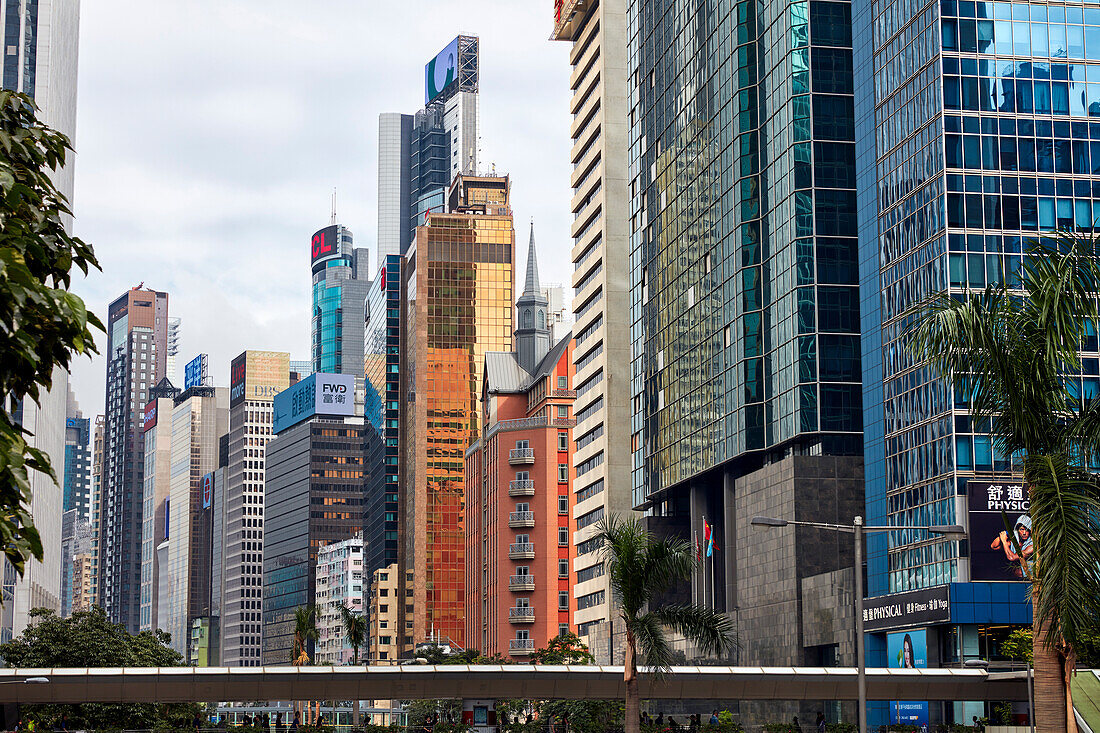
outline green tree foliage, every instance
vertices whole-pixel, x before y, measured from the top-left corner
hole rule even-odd
[[[101,608],[76,613],[64,620],[50,609],[31,610],[31,622],[20,636],[0,646],[0,655],[11,667],[32,668],[75,667],[184,667],[183,657],[168,646],[170,636],[161,631],[130,635],[122,625],[112,623]],[[65,715],[70,729],[143,729],[166,723],[190,722],[200,707],[194,704],[122,704],[85,703],[74,705],[25,705],[24,714],[43,723],[53,723]]]
[[[1011,632],[1001,646],[1001,653],[1015,661],[1033,662],[1033,634],[1031,628],[1020,628]],[[1077,649],[1077,664],[1078,668],[1100,669],[1100,627],[1085,631],[1079,638]]]
[[[27,444],[27,433],[16,424],[11,408],[26,396],[37,401],[42,393],[51,389],[55,365],[68,369],[73,354],[95,352],[92,328],[103,329],[101,322],[86,309],[82,300],[69,291],[71,270],[76,267],[85,273],[99,266],[91,246],[67,233],[62,217],[70,214],[67,201],[50,180],[49,173],[60,169],[72,148],[66,136],[41,124],[36,117],[36,108],[29,96],[0,90],[0,334],[0,443],[0,546],[20,575],[28,558],[42,559],[42,544],[28,509],[31,500],[30,471],[38,471],[57,479],[47,455]]]
[[[308,644],[317,640],[319,635],[316,625],[316,608],[312,606],[296,608],[294,618],[295,626],[292,647],[289,661],[296,666],[308,665],[312,662],[308,652]]]
[[[574,632],[567,632],[557,636],[550,640],[546,647],[534,651],[530,656],[531,664],[547,664],[552,665],[575,664],[579,665],[595,663],[595,659],[586,646]]]
[[[1100,616],[1100,570],[1096,562],[1095,538],[1100,534],[1100,477],[1089,470],[1090,459],[1100,458],[1100,399],[1081,399],[1076,380],[1062,376],[1080,372],[1078,347],[1100,320],[1096,294],[1100,287],[1100,261],[1097,238],[1066,232],[1030,245],[1019,273],[1009,281],[963,295],[939,293],[915,310],[910,352],[916,360],[925,360],[967,401],[976,422],[989,424],[1000,455],[1013,457],[1022,469],[1030,496],[1031,548],[1011,539],[1023,576],[1032,583],[1035,639],[1036,719],[1040,731],[1075,731],[1069,683],[1086,638]]]
[[[661,539],[648,532],[637,519],[622,519],[612,516],[601,521],[599,528],[604,539],[601,554],[626,631],[624,678],[626,689],[624,719],[625,733],[638,733],[640,705],[638,682],[638,658],[658,675],[671,666],[674,656],[668,641],[668,631],[675,631],[694,644],[703,655],[726,654],[737,645],[732,620],[721,612],[691,604],[658,607],[658,601],[674,584],[688,580],[695,569],[697,561],[689,542],[671,537]]]
[[[359,661],[359,651],[365,640],[368,631],[366,618],[363,614],[354,612],[343,603],[339,607],[345,640],[353,647],[353,664],[358,665]]]
[[[621,728],[623,723],[624,705],[622,700],[568,700],[560,699],[540,701],[535,706],[539,721],[545,727],[549,723],[555,723],[555,730],[564,730],[567,724],[569,730],[581,733],[600,733]],[[596,660],[587,647],[575,633],[567,632],[550,640],[546,646],[533,652],[530,657],[532,664],[565,665],[593,664]]]

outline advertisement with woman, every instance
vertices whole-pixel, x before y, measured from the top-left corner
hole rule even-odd
[[[887,634],[887,648],[888,668],[927,668],[927,631],[923,629],[914,629],[908,631]],[[929,705],[927,701],[892,701],[890,705],[890,715],[891,723],[913,725],[925,727],[929,721]]]

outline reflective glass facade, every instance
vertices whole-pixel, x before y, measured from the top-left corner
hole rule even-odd
[[[1100,9],[1039,3],[897,2],[856,0],[855,33],[873,40],[856,64],[856,83],[860,87],[861,271],[866,338],[864,348],[869,522],[900,525],[962,523],[966,482],[976,475],[1007,474],[1011,468],[980,425],[972,424],[964,395],[952,394],[944,382],[932,379],[905,348],[906,310],[931,293],[949,288],[956,292],[1014,280],[1028,239],[1059,227],[1091,228],[1100,208],[1100,124],[1100,52]],[[914,544],[919,538],[899,533],[869,543],[869,596],[926,587],[966,578],[956,543]],[[1094,395],[1100,388],[1095,338],[1083,344],[1086,355],[1079,390]]]
[[[857,454],[862,450],[854,129],[850,3],[813,0],[757,3],[729,0],[634,0],[629,7],[631,242],[633,381],[634,504],[639,506],[672,498],[664,492],[720,465],[747,457],[750,463],[791,452]]]
[[[342,373],[362,375],[362,356],[364,305],[369,285],[369,254],[366,248],[354,248],[351,230],[341,226],[333,226],[314,234],[315,247],[318,237],[334,236],[335,242],[328,242],[325,246],[334,248],[332,255],[319,256],[315,253],[312,268],[312,317],[311,322],[312,368],[315,373]]]
[[[399,496],[403,408],[402,372],[404,323],[402,316],[405,299],[403,293],[403,256],[389,255],[384,258],[367,301],[365,352],[365,398],[364,415],[367,428],[366,441],[368,475],[363,516],[363,535],[365,542],[365,570],[367,574],[397,562],[399,558]]]
[[[506,205],[491,207],[495,214],[431,214],[428,225],[418,229],[416,242],[406,264],[407,316],[408,339],[406,376],[409,395],[406,414],[405,549],[407,568],[414,572],[412,640],[422,641],[433,631],[463,645],[465,632],[464,452],[478,438],[484,354],[489,351],[512,351],[514,232],[511,214]],[[507,191],[508,179],[497,179]]]

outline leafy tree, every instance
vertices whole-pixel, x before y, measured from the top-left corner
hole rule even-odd
[[[638,657],[658,675],[670,667],[673,656],[666,634],[670,628],[695,644],[704,655],[722,654],[732,650],[737,644],[731,619],[715,610],[689,604],[649,608],[652,604],[674,584],[689,579],[697,561],[689,542],[671,537],[660,539],[648,532],[637,519],[622,519],[612,516],[601,521],[599,527],[604,540],[601,553],[626,631],[624,678],[626,685],[625,708],[625,733],[639,733],[639,716]]]
[[[367,620],[361,613],[355,613],[342,602],[339,607],[345,639],[353,648],[353,665],[359,665],[359,649],[364,643],[367,632]],[[353,702],[353,726],[359,726],[360,719],[359,701],[357,697]]]
[[[623,720],[623,702],[611,700],[546,700],[538,702],[535,706],[540,722],[547,721],[567,722],[570,730],[586,733],[599,733],[621,727]],[[551,639],[545,647],[534,651],[529,658],[535,664],[565,665],[574,664],[591,664],[596,661],[588,648],[574,632],[566,632]]]
[[[95,607],[90,610],[77,612],[67,619],[60,618],[52,610],[41,608],[30,611],[31,622],[21,635],[0,646],[0,655],[11,667],[32,668],[75,667],[168,667],[185,666],[182,656],[168,646],[171,636],[161,631],[130,635],[122,625],[111,622],[102,609]],[[73,705],[25,705],[28,715],[44,723],[50,723],[66,716],[71,729],[102,729],[151,728],[158,724],[173,721],[191,721],[200,708],[194,704],[123,704],[84,703]]]
[[[1100,287],[1100,259],[1097,255],[1097,238],[1061,232],[1055,238],[1030,245],[1018,276],[975,293],[935,295],[918,308],[910,342],[914,359],[925,360],[965,398],[976,421],[988,421],[998,450],[1021,466],[1030,497],[1031,548],[1006,535],[1024,577],[1032,583],[1035,640],[1036,724],[1044,732],[1076,731],[1069,684],[1084,640],[1100,613],[1100,580],[1094,544],[1100,530],[1099,476],[1088,467],[1100,454],[1100,399],[1081,399],[1074,378],[1062,378],[1080,369],[1079,345],[1100,320],[1096,294]]]
[[[1001,647],[1001,652],[1012,660],[1033,662],[1033,634],[1031,628],[1019,628],[1010,633]],[[1085,631],[1080,637],[1076,649],[1078,667],[1095,669],[1100,668],[1100,627]]]
[[[536,664],[562,665],[567,664],[591,664],[595,662],[595,658],[590,652],[588,648],[574,632],[566,632],[555,637],[549,641],[546,647],[534,651],[530,656],[531,663]]]
[[[62,218],[71,214],[66,200],[50,180],[50,171],[59,171],[72,147],[66,136],[39,123],[35,105],[28,95],[0,90],[0,331],[0,432],[0,541],[4,554],[21,575],[28,558],[42,559],[42,544],[28,508],[31,500],[30,471],[39,471],[57,480],[47,454],[28,445],[27,432],[17,425],[12,411],[26,396],[36,401],[51,388],[55,366],[68,369],[73,354],[96,352],[91,328],[103,329],[102,323],[86,309],[82,300],[69,291],[71,268],[76,267],[85,273],[99,265],[90,246],[67,232]]]
[[[290,661],[296,666],[310,665],[311,661],[308,651],[308,644],[317,640],[319,636],[316,624],[316,609],[312,606],[295,608],[295,626]]]

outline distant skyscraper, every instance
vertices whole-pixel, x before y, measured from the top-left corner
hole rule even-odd
[[[571,332],[574,321],[571,308],[571,298],[566,293],[567,289],[560,284],[552,284],[541,287],[541,295],[547,299],[548,305],[547,317],[550,330],[550,337],[551,343],[556,343],[567,334]]]
[[[553,39],[572,42],[570,53],[572,99],[570,103],[572,213],[573,323],[577,426],[574,433],[580,446],[573,454],[574,466],[597,464],[573,486],[579,497],[574,513],[581,517],[602,507],[606,512],[623,513],[631,509],[630,397],[629,198],[627,153],[628,121],[627,0],[555,0]],[[595,524],[575,530],[573,541],[582,550],[574,562],[577,629],[600,663],[609,664],[622,646],[612,642],[609,626],[616,619],[608,577],[600,575]]]
[[[116,299],[108,308],[106,350],[107,367],[103,466],[100,506],[98,585],[99,602],[110,618],[136,633],[140,626],[141,550],[143,511],[144,455],[144,409],[150,398],[149,392],[165,375],[167,353],[168,293],[134,288]]]
[[[92,517],[91,434],[91,420],[83,416],[70,387],[68,398],[68,407],[66,420],[63,501],[63,511],[75,509],[83,522],[90,522]]]
[[[74,603],[82,608],[88,579],[84,570],[92,549],[92,527],[76,509],[71,509],[64,512],[62,522],[62,536],[61,559],[62,566],[60,615],[65,619],[72,614]]]
[[[140,612],[140,630],[165,629],[165,622],[160,613],[160,557],[166,550],[169,535],[168,516],[173,476],[172,421],[175,399],[181,392],[165,377],[149,391],[149,400],[144,409],[143,429],[144,435],[144,451],[142,529]],[[164,546],[164,552],[158,552]]]
[[[2,87],[31,95],[39,108],[38,116],[42,122],[74,139],[75,131],[79,26],[79,0],[10,0],[2,6],[3,22],[0,26],[0,49],[4,50]],[[46,551],[42,562],[29,560],[21,579],[7,560],[0,562],[0,642],[6,641],[26,627],[29,609],[40,606],[61,610],[61,542],[63,501],[62,488],[46,475],[33,472],[30,478],[32,498],[30,510]],[[59,367],[53,370],[51,390],[40,395],[38,403],[28,398],[15,411],[15,420],[32,435],[30,443],[49,457],[59,481],[64,481],[68,373]],[[73,191],[73,165],[71,155],[68,164],[52,176],[59,190],[71,202]],[[71,226],[71,216],[63,216],[66,226]]]
[[[262,351],[245,351],[233,360],[231,367],[228,450],[224,494],[215,518],[224,528],[216,541],[222,544],[221,560],[223,571],[220,577],[221,587],[214,595],[220,596],[220,664],[227,666],[261,666],[261,592],[263,581],[263,547],[265,528],[265,470],[267,457],[265,448],[273,436],[273,398],[290,385],[289,353]]]
[[[479,39],[475,36],[459,36],[428,63],[425,74],[425,107],[414,115],[384,112],[379,118],[378,219],[378,250],[379,264],[388,255],[405,254],[415,238],[415,229],[423,223],[426,211],[445,211],[447,189],[454,176],[465,173],[476,173],[480,154],[479,121]]]
[[[181,323],[181,319],[177,317],[168,318],[168,336],[167,349],[166,376],[175,384],[183,384],[183,380],[177,372],[178,364],[178,357],[180,349]]]
[[[354,248],[351,230],[334,224],[313,234],[311,251],[312,273],[312,303],[311,334],[313,371],[324,373],[345,373],[363,377],[364,308],[369,287],[370,265],[368,248]]]
[[[404,495],[400,502],[404,528],[404,566],[413,573],[413,627],[402,629],[405,649],[435,633],[461,645],[466,633],[465,612],[464,459],[465,449],[479,437],[481,392],[485,352],[512,349],[514,234],[507,177],[462,176],[453,181],[448,196],[448,213],[431,213],[408,254],[405,275],[407,299],[406,387],[416,399],[405,402],[405,466]]]

